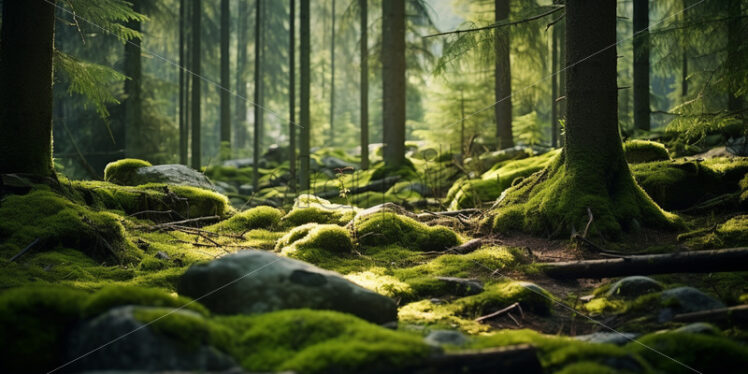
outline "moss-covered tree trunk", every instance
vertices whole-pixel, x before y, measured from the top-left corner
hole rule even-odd
[[[384,146],[383,151],[383,157],[387,167],[396,168],[405,163],[405,149],[406,89],[405,30],[405,2],[398,0],[382,0],[382,53],[383,137]]]
[[[493,226],[501,231],[515,229],[557,236],[569,235],[569,230],[582,230],[588,219],[588,208],[594,215],[593,233],[617,238],[622,230],[643,225],[667,228],[675,219],[660,209],[635,182],[626,163],[618,130],[617,107],[616,53],[614,46],[616,41],[616,4],[614,0],[577,0],[567,3],[566,24],[566,66],[569,66],[566,86],[567,106],[566,142],[563,153],[550,166],[528,178],[509,190],[500,202]]]
[[[2,28],[0,39],[0,173],[28,173],[45,176],[53,174],[52,151],[52,70],[55,14],[55,1],[39,0],[24,0],[22,1],[4,1],[2,12]]]
[[[511,75],[510,60],[510,40],[508,27],[500,27],[495,30],[495,78],[494,82],[495,90],[495,99],[497,103],[494,107],[495,112],[497,145],[499,149],[509,148],[514,146],[513,140],[512,125]],[[495,22],[504,22],[508,20],[510,9],[510,0],[495,0]]]

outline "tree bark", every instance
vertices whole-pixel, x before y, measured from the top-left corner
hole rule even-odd
[[[748,270],[748,248],[739,248],[695,251],[676,253],[649,255],[630,256],[623,258],[549,263],[540,264],[540,268],[547,275],[554,278],[576,279],[583,278],[603,278],[636,275],[643,275],[677,273],[701,273],[743,271]]]
[[[178,118],[179,126],[179,154],[180,164],[184,165],[188,165],[188,139],[189,135],[188,131],[187,114],[187,87],[186,83],[187,75],[185,71],[187,61],[185,49],[185,42],[186,44],[185,33],[186,7],[185,0],[180,0],[179,5],[179,94],[179,114]]]
[[[329,146],[334,146],[335,142],[335,131],[334,127],[335,109],[335,20],[336,16],[335,13],[336,9],[335,4],[336,4],[335,0],[332,0],[331,34],[330,53],[331,64],[330,99],[330,111],[329,115],[330,121]]]
[[[687,82],[688,75],[688,48],[684,45],[681,50],[681,103],[685,102],[688,95],[688,80]],[[682,4],[683,8],[682,18],[684,23],[688,22],[688,8],[690,5],[688,0],[682,0]]]
[[[191,34],[192,42],[192,62],[191,66],[192,74],[191,101],[191,130],[192,134],[191,155],[191,167],[199,171],[201,167],[201,69],[201,30],[202,0],[192,0],[192,30]]]
[[[255,45],[254,98],[254,120],[253,143],[253,183],[254,191],[257,191],[259,186],[259,165],[261,141],[262,134],[261,133],[263,115],[261,105],[262,100],[261,95],[263,81],[262,76],[262,56],[263,48],[262,33],[263,13],[262,0],[255,0]]]
[[[735,81],[738,77],[741,62],[739,49],[740,49],[741,42],[745,40],[745,34],[741,32],[741,18],[742,12],[740,0],[728,0],[727,4],[728,8],[727,37],[727,58],[726,62],[728,73],[728,78],[731,83],[729,85],[727,106],[728,112],[737,112],[742,109],[742,96],[737,94],[741,85]]]
[[[296,191],[296,120],[295,122],[296,106],[295,67],[295,38],[296,4],[295,0],[290,0],[289,29],[289,130],[289,172],[290,176],[289,181],[289,189],[292,193]]]
[[[228,159],[231,155],[231,120],[230,97],[230,60],[229,49],[230,29],[229,0],[221,0],[220,31],[220,76],[221,80],[220,99],[220,151],[222,159]]]
[[[512,103],[510,55],[510,43],[509,28],[504,27],[495,29],[495,67],[494,71],[495,85],[495,98],[498,103],[494,107],[496,126],[497,145],[499,149],[509,148],[514,146],[512,129]],[[495,22],[503,22],[508,19],[510,10],[510,0],[495,0]]]
[[[361,169],[366,170],[369,168],[369,125],[368,100],[368,95],[369,85],[368,80],[369,76],[368,67],[368,0],[359,0],[360,16],[361,38],[360,45],[360,110],[360,132],[361,154]]]
[[[249,11],[248,0],[239,0],[238,9],[237,48],[236,89],[237,95],[235,101],[235,111],[234,140],[233,145],[235,149],[243,149],[247,144],[248,133],[247,112],[247,90],[246,73],[248,41],[248,23]]]
[[[559,77],[558,112],[559,120],[565,121],[567,112],[566,87],[567,68],[566,61],[566,18],[565,17],[558,23],[559,27],[559,41],[558,45],[559,51],[559,65],[560,72]],[[560,126],[558,130],[559,134],[559,146],[565,146],[565,137]]]
[[[634,110],[634,122],[635,128],[647,131],[650,131],[650,56],[649,17],[649,0],[634,0],[633,5],[633,26],[634,32],[633,49],[634,59],[633,78]]]
[[[52,100],[55,9],[55,1],[34,0],[4,1],[2,12],[2,28],[0,38],[0,174],[13,173],[28,173],[43,176],[54,175],[52,157]]]
[[[311,125],[310,116],[310,23],[309,0],[301,0],[300,7],[300,123],[301,127],[300,132],[299,159],[300,157],[300,186],[301,190],[308,190],[310,186],[310,129]]]
[[[558,52],[559,36],[558,25],[554,25],[553,27],[551,39],[551,116],[551,146],[555,148],[558,146],[558,105],[557,100],[559,96],[558,93],[558,82],[559,78],[558,65]]]
[[[133,39],[124,44],[124,73],[129,79],[125,80],[124,85],[124,93],[126,98],[123,102],[124,109],[125,141],[125,149],[127,157],[138,158],[144,158],[141,136],[144,136],[143,131],[142,98],[142,71],[141,48],[141,40],[137,39]],[[127,23],[127,27],[135,31],[141,32],[141,22],[137,20],[132,20]],[[140,0],[132,0],[133,11],[140,12]]]
[[[383,117],[383,158],[387,167],[397,168],[404,164],[405,158],[405,148],[406,88],[405,31],[405,2],[397,0],[382,0],[382,41]]]

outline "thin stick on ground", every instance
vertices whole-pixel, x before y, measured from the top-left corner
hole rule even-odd
[[[474,320],[475,322],[479,322],[496,317],[509,312],[517,308],[520,313],[522,319],[524,319],[524,314],[520,305],[519,302],[516,302],[502,309],[484,316],[479,317]],[[518,322],[515,320],[517,324]]]

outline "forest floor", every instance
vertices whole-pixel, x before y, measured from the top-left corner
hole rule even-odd
[[[218,191],[160,183],[127,183],[146,163],[123,161],[106,171],[108,182],[39,179],[16,175],[3,175],[0,205],[0,341],[15,341],[0,353],[0,372],[31,372],[103,370],[225,370],[238,365],[246,371],[350,372],[409,371],[436,365],[440,356],[479,351],[476,361],[492,359],[490,348],[531,344],[542,369],[526,359],[504,360],[507,370],[577,373],[740,372],[748,365],[744,312],[680,322],[678,315],[748,304],[748,272],[668,273],[637,277],[559,280],[544,274],[542,263],[611,258],[599,248],[623,256],[748,246],[748,158],[731,156],[702,159],[657,159],[630,164],[637,181],[663,209],[679,212],[684,225],[674,232],[637,228],[616,241],[589,235],[593,247],[567,234],[541,237],[518,233],[494,233],[484,227],[493,201],[510,185],[546,166],[554,152],[536,155],[530,150],[493,153],[490,159],[455,162],[452,155],[427,158],[411,152],[412,169],[386,170],[378,163],[369,171],[344,172],[357,160],[337,150],[324,149],[314,154],[319,170],[310,195],[291,194],[282,181],[287,165],[267,157],[259,192],[249,187],[251,167],[227,164],[205,170]],[[240,255],[250,248],[270,255],[259,265]],[[374,293],[366,294],[351,283],[339,283],[339,276]],[[304,267],[287,259],[296,259],[315,267]],[[124,339],[130,328],[141,331]],[[386,322],[391,311],[398,322]],[[131,354],[126,361],[111,358]]]

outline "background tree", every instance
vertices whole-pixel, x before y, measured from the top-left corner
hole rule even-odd
[[[405,160],[405,133],[406,85],[405,70],[406,66],[405,55],[405,2],[393,0],[382,0],[382,96],[387,99],[383,101],[383,156],[386,166],[395,168],[401,166]]]
[[[299,157],[300,165],[300,189],[305,190],[309,189],[310,183],[310,130],[311,126],[310,119],[310,27],[309,0],[301,0],[300,3],[300,104],[300,123],[301,127],[300,132]]]
[[[230,97],[230,59],[229,50],[230,28],[229,0],[221,0],[220,41],[221,84],[220,97],[220,125],[221,159],[228,159],[231,155],[231,120]]]
[[[297,183],[296,164],[296,109],[296,86],[295,73],[296,69],[295,58],[296,41],[295,43],[296,4],[295,0],[290,0],[289,25],[289,126],[288,130],[289,132],[289,180],[288,184],[290,192],[295,192]]]
[[[125,115],[124,122],[126,130],[125,139],[125,146],[127,157],[142,158],[142,143],[141,138],[143,135],[142,82],[141,39],[135,39],[124,44],[124,73],[128,78],[125,82],[124,88],[125,98],[123,102]],[[138,19],[134,19],[127,22],[127,27],[137,32],[141,32],[141,21]],[[132,0],[133,11],[141,12],[140,5],[142,0]]]
[[[512,130],[512,107],[511,74],[510,49],[510,36],[508,28],[497,28],[495,31],[495,99],[498,103],[494,106],[496,121],[496,129],[497,145],[499,149],[509,148],[514,146]],[[510,0],[495,0],[495,7],[494,11],[496,23],[506,22],[509,16],[510,10]]]
[[[191,95],[191,167],[200,171],[201,165],[201,82],[201,35],[202,29],[201,25],[202,9],[202,0],[193,0],[192,4],[191,37],[192,44],[191,47],[192,62],[190,67],[192,72]]]
[[[236,71],[235,75],[236,79],[236,95],[235,108],[234,143],[235,149],[243,149],[247,144],[248,131],[247,112],[247,71],[248,55],[247,50],[249,46],[248,39],[248,29],[249,9],[248,0],[239,0],[238,8],[237,47],[237,56]]]
[[[261,153],[262,141],[263,115],[263,100],[262,96],[263,80],[263,7],[263,0],[255,0],[255,72],[254,105],[253,109],[254,113],[253,154],[253,184],[255,191],[259,188],[259,162]]]
[[[634,61],[633,66],[634,121],[634,126],[638,129],[650,131],[650,64],[649,29],[649,0],[635,0],[633,3],[633,27],[634,31],[633,46]]]
[[[369,97],[368,93],[369,89],[368,78],[369,80],[368,59],[368,0],[359,0],[360,34],[360,127],[361,168],[365,170],[369,168],[369,112],[368,105]]]

